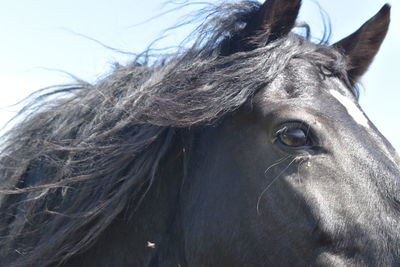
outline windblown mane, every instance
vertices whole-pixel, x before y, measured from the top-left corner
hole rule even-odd
[[[95,84],[89,84],[81,81],[46,91],[32,101],[23,111],[24,119],[6,135],[1,147],[0,170],[1,183],[0,194],[0,257],[0,261],[13,265],[27,265],[39,262],[44,265],[66,259],[92,244],[96,239],[132,200],[138,206],[158,170],[160,161],[166,156],[178,132],[193,127],[205,127],[218,121],[226,114],[236,110],[284,69],[292,58],[304,58],[332,74],[345,78],[344,69],[345,59],[340,53],[326,46],[312,44],[304,37],[292,34],[244,52],[230,50],[230,41],[237,37],[261,5],[255,1],[245,1],[235,4],[225,4],[211,8],[206,19],[199,27],[192,46],[183,50],[178,50],[174,56],[159,56],[159,60],[150,64],[140,56],[127,66],[117,66],[110,76]],[[264,38],[260,32],[257,43]],[[8,263],[8,257],[18,259]]]

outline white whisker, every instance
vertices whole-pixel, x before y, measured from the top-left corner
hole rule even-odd
[[[290,162],[289,163],[276,177],[272,179],[272,180],[267,186],[261,193],[257,201],[256,210],[257,208],[257,214],[260,215],[260,210],[259,208],[261,200],[262,197],[275,182],[291,165],[298,157],[294,157],[292,161]],[[278,164],[291,157],[289,156],[285,158],[283,159],[285,160],[281,160],[279,163],[275,163],[273,166]],[[270,169],[272,166],[269,167],[269,168]]]

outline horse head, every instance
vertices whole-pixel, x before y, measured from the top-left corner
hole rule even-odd
[[[268,68],[275,68],[272,79],[269,70],[258,73],[260,79],[270,79],[269,83],[262,88],[236,112],[228,116],[219,124],[202,131],[192,146],[183,199],[182,222],[185,250],[192,266],[394,266],[399,264],[399,165],[400,161],[395,151],[364,114],[357,101],[357,91],[353,87],[368,67],[378,50],[388,29],[390,7],[386,5],[357,31],[332,46],[315,45],[291,33],[300,7],[300,0],[280,1],[269,0],[263,5],[240,35],[233,37],[226,54],[245,52],[259,54],[253,62],[254,73],[266,63]],[[274,59],[268,62],[263,53]]]
[[[94,85],[83,84],[54,90],[69,95],[34,106],[33,113],[10,132],[0,160],[2,181],[0,219],[0,262],[9,266],[46,266],[54,264],[62,266],[398,266],[400,262],[400,185],[399,158],[394,149],[365,115],[358,103],[357,83],[374,58],[388,30],[390,7],[386,5],[357,31],[333,45],[317,44],[293,32],[301,4],[301,0],[268,0],[264,4],[248,1],[217,8],[200,30],[200,36],[189,49],[154,65],[138,62],[117,68],[112,75]]]

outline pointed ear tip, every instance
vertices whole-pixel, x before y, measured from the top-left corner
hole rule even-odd
[[[384,24],[388,26],[390,22],[390,15],[391,5],[388,3],[386,3],[368,22],[365,23],[367,24],[370,22],[374,22],[374,23],[379,21],[379,22]]]
[[[382,14],[386,16],[389,16],[390,15],[391,5],[388,3],[386,3],[381,9],[378,13]]]
[[[388,3],[386,3],[380,10],[375,17],[384,22],[387,26],[388,28],[390,21],[390,17],[391,5]]]
[[[391,4],[389,3],[387,3],[381,8],[386,10],[389,11],[390,11],[391,7]]]

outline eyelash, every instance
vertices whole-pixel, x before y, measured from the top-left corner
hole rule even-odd
[[[273,142],[278,144],[288,149],[304,149],[313,146],[314,142],[312,137],[310,133],[311,131],[310,126],[302,122],[287,122],[281,126],[274,134]],[[291,130],[298,130],[302,132],[299,136],[299,132],[292,132],[292,136],[288,135],[289,136],[283,136]],[[305,139],[303,140],[303,136],[300,135],[303,134]],[[285,137],[288,140],[284,140]],[[300,142],[297,145],[296,142]],[[304,141],[304,144],[300,144],[303,142]],[[291,143],[293,144],[288,144]]]

